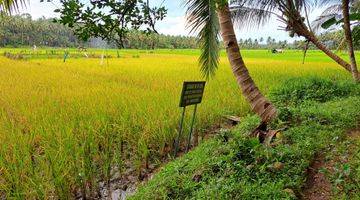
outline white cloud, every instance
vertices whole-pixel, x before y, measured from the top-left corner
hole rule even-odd
[[[59,16],[57,15],[59,14],[52,12],[58,7],[57,3],[46,2],[42,2],[41,4],[40,0],[31,0],[31,3],[25,7],[21,9],[20,8],[20,13],[30,13],[34,20],[35,19],[43,17],[51,18]]]
[[[189,35],[189,30],[186,29],[186,21],[185,16],[178,16],[174,17],[169,17],[165,18],[161,23],[160,21],[157,28],[159,32],[160,33],[170,35],[185,35],[183,36]]]

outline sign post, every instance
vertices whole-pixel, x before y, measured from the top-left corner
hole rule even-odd
[[[175,145],[174,156],[175,158],[178,151],[180,138],[182,134],[183,128],[183,124],[185,115],[186,107],[183,107],[182,115],[181,117],[179,131],[177,139],[175,141]]]
[[[190,148],[191,140],[193,131],[194,125],[196,114],[197,108],[197,104],[195,104],[194,110],[192,118],[191,126],[190,131],[188,138],[188,142],[187,144],[186,151],[187,153]]]
[[[175,145],[174,156],[176,156],[179,148],[179,145],[181,137],[183,130],[183,126],[186,108],[186,107],[191,105],[195,105],[191,124],[190,133],[188,137],[187,143],[186,152],[188,151],[190,147],[191,139],[195,122],[196,113],[197,109],[197,104],[201,103],[203,96],[206,81],[197,81],[195,82],[184,82],[183,85],[181,97],[179,106],[183,108],[183,111],[181,117],[179,131],[177,139],[175,142]]]

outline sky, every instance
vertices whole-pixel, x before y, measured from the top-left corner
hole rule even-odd
[[[150,4],[154,6],[159,6],[163,3],[164,6],[168,9],[168,13],[166,18],[162,21],[157,23],[157,28],[158,32],[165,34],[174,35],[178,35],[189,36],[189,29],[186,28],[185,8],[183,4],[184,0],[150,0]],[[301,38],[293,38],[289,37],[287,32],[278,29],[282,24],[275,19],[277,18],[272,18],[265,26],[250,28],[236,29],[237,38],[240,39],[248,39],[246,38],[258,39],[263,36],[264,40],[269,36],[278,40],[287,40],[291,42],[296,39],[298,40]],[[20,13],[27,13],[31,14],[34,19],[42,17],[57,17],[57,14],[53,12],[59,5],[59,0],[53,0],[53,3],[47,2],[40,3],[40,0],[30,0],[30,4],[25,8],[21,9]],[[321,13],[321,9],[316,9],[309,13],[310,20],[312,20]]]

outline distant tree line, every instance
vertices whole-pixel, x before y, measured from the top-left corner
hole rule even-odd
[[[83,42],[76,37],[72,29],[66,26],[53,22],[53,19],[40,18],[35,20],[28,14],[21,14],[23,15],[7,16],[0,16],[0,46],[5,47],[5,46],[12,47],[32,46],[67,47],[91,47],[96,48],[103,47],[116,48],[116,43],[109,44],[98,39],[92,39],[88,42]],[[154,49],[158,48],[175,49],[193,49],[198,48],[197,40],[195,37],[183,36],[174,36],[159,34],[145,34],[140,31],[131,31],[125,40],[124,44],[124,48],[133,49]],[[271,37],[265,38],[261,37],[257,39],[247,38],[249,39],[240,39],[238,42],[242,49],[275,49],[279,48],[286,49],[303,49],[305,44],[305,40],[296,40],[293,42],[289,42],[286,40],[279,41]],[[345,47],[342,30],[334,32],[327,32],[320,35],[319,39],[331,49],[341,49],[343,43],[343,47]],[[355,49],[360,49],[360,45],[355,42]],[[310,49],[315,49],[315,46],[310,45]]]
[[[344,31],[342,30],[337,30],[335,31],[328,31],[318,34],[318,39],[329,49],[338,51],[341,50],[346,50],[347,48],[346,40],[344,38]],[[302,40],[295,40],[292,45],[294,49],[304,49],[306,41]],[[353,40],[354,49],[356,50],[360,50],[360,42],[358,38],[354,37]],[[308,47],[310,49],[318,49],[314,44],[310,43]]]
[[[262,37],[261,37],[258,39],[254,39],[250,38],[246,39],[240,39],[238,42],[241,48],[246,49],[275,49],[279,48],[284,49],[293,49],[294,47],[294,45],[286,40],[282,40],[277,41],[276,39],[269,36],[266,40]]]
[[[269,37],[265,38],[261,37],[258,39],[254,39],[250,38],[246,39],[239,39],[238,43],[242,49],[292,49],[303,50],[306,44],[305,40],[294,40],[293,42],[289,42],[286,40],[276,40],[275,38]],[[325,32],[318,35],[320,41],[324,44],[330,49],[335,50],[346,50],[346,44],[344,38],[344,30],[337,30],[339,31]],[[354,40],[354,49],[360,50],[360,43],[358,40]],[[311,49],[317,49],[316,45],[310,44],[308,48]]]
[[[344,30],[340,30],[342,29],[338,30],[332,31],[327,31],[319,35],[319,39],[323,41],[323,43],[327,45],[330,48],[336,50],[345,50],[347,49],[347,45],[346,41],[344,37]],[[360,50],[360,46],[359,33],[360,28],[358,27],[353,27],[352,31],[353,39],[353,46],[355,50]]]
[[[195,37],[183,36],[173,36],[161,34],[145,34],[139,31],[133,31],[129,33],[127,39],[126,37],[124,47],[130,49],[154,49],[159,48],[165,49],[163,48],[170,49],[193,49],[198,48],[198,46],[197,41]]]
[[[3,46],[19,47],[20,46],[31,46],[35,45],[40,46],[66,47],[70,47],[77,46],[79,42],[70,29],[62,25],[55,23],[50,19],[41,18],[34,21],[29,14],[22,14],[24,15],[8,16],[2,15],[0,21],[0,45]]]
[[[12,47],[31,46],[35,45],[38,46],[61,47],[102,47],[106,46],[115,48],[117,45],[114,43],[99,42],[99,39],[92,39],[88,42],[83,42],[76,37],[72,29],[59,23],[54,23],[52,19],[41,18],[35,20],[28,14],[21,14],[23,15],[7,16],[0,16],[0,46],[4,47],[7,46]],[[124,45],[125,48],[136,49],[144,49],[165,48],[174,49],[178,48],[183,49],[198,48],[197,42],[195,37],[179,36],[174,36],[159,34],[146,34],[140,31],[131,31],[125,40]]]

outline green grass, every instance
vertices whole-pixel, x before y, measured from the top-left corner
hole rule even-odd
[[[348,164],[342,165],[342,163],[339,163],[335,166],[336,172],[332,179],[335,186],[338,186],[337,190],[335,190],[338,196],[342,197],[342,199],[350,198],[353,199],[360,199],[360,194],[358,193],[360,186],[360,141],[358,136],[355,140],[351,141],[353,144],[353,149],[348,149],[349,143],[344,142],[340,148],[340,153],[346,153],[341,155],[348,155],[347,160],[348,158]]]
[[[56,50],[59,58],[47,59],[46,50],[29,53],[30,57],[24,60],[13,60],[0,57],[0,140],[2,144],[0,148],[0,197],[20,199],[72,198],[75,193],[81,192],[90,194],[98,189],[97,181],[108,179],[112,174],[111,167],[117,167],[121,170],[126,170],[128,162],[140,172],[145,160],[149,159],[156,164],[160,164],[159,159],[169,153],[167,149],[172,146],[180,114],[178,104],[182,83],[186,80],[202,80],[197,63],[199,50],[157,50],[153,51],[133,50],[122,50],[118,59],[116,50],[107,50],[112,57],[104,60],[101,66],[101,59],[72,57],[71,52],[77,51],[72,49],[68,60],[64,63],[62,59],[63,50]],[[289,78],[306,77],[315,75],[331,80],[351,81],[351,76],[318,51],[310,51],[307,64],[301,65],[301,51],[288,51],[283,54],[272,54],[266,51],[244,51],[244,56],[251,74],[261,90],[266,94]],[[241,95],[232,75],[226,58],[223,53],[217,76],[207,83],[204,100],[198,109],[197,131],[201,131],[218,122],[222,115],[229,114],[245,116],[249,113],[249,106]],[[19,52],[25,49],[1,49],[2,52]],[[102,54],[103,50],[90,50],[97,55]],[[186,116],[188,122],[191,113]]]
[[[296,199],[301,196],[301,188],[306,180],[306,170],[310,165],[316,153],[332,149],[346,139],[346,131],[356,126],[360,119],[360,114],[357,108],[360,101],[360,95],[347,94],[339,98],[320,103],[317,97],[308,99],[304,102],[288,107],[297,120],[292,122],[289,118],[287,124],[290,128],[282,133],[282,137],[275,139],[276,147],[268,147],[258,143],[258,139],[248,138],[248,133],[256,127],[259,122],[256,116],[246,117],[236,129],[218,136],[202,144],[192,152],[168,164],[152,179],[140,187],[135,195],[130,199]],[[282,93],[287,88],[294,88],[292,79],[273,93]],[[358,180],[354,177],[355,183],[351,184],[352,194],[359,190]],[[352,164],[351,168],[347,163],[348,168],[356,174],[359,170],[358,165]],[[347,84],[351,89],[359,91],[360,87],[353,84]],[[317,79],[319,85],[326,84],[327,80]],[[272,125],[282,127],[284,122],[278,121]],[[310,84],[308,79],[302,79],[302,85]],[[349,190],[344,192],[344,197],[351,196]],[[282,104],[277,104],[281,108],[287,107]],[[323,89],[331,90],[332,86]],[[275,97],[281,99],[284,95]],[[351,161],[358,163],[355,158]],[[329,93],[329,97],[336,96]],[[333,84],[338,86],[339,82]],[[296,88],[301,90],[302,86]]]

